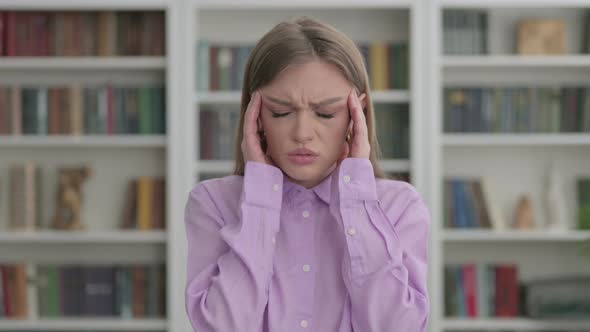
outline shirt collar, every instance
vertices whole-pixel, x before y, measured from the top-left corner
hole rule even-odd
[[[320,183],[313,187],[309,189],[307,189],[303,186],[294,182],[284,175],[283,180],[284,196],[291,200],[295,198],[300,195],[303,197],[305,197],[311,193],[315,193],[319,198],[327,204],[330,204],[331,185],[332,175],[335,172],[331,172],[330,174],[323,179]]]

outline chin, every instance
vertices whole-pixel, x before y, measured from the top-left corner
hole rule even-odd
[[[293,163],[288,160],[285,160],[280,168],[282,169],[284,173],[292,179],[299,182],[305,182],[312,181],[316,180],[324,175],[328,171],[330,167],[319,163],[315,164],[303,165],[298,165]]]
[[[280,168],[291,178],[295,180],[301,181],[305,181],[313,179],[318,177],[322,173],[323,169],[318,165],[313,164],[307,165],[298,165],[293,163],[287,160],[282,163]]]

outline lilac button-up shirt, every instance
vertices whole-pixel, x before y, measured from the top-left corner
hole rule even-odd
[[[420,194],[407,182],[375,178],[370,160],[361,158],[346,158],[333,172],[314,188],[308,189],[287,179],[279,168],[258,162],[246,162],[244,176],[231,175],[198,183],[189,195],[185,215],[188,244],[188,276],[186,288],[186,310],[194,329],[199,332],[216,331],[220,332],[293,331],[421,332],[426,330],[429,318],[429,301],[427,289],[427,263],[430,214]]]

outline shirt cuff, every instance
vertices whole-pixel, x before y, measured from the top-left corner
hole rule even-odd
[[[338,186],[338,190],[340,197],[340,201],[361,200],[377,200],[376,184],[373,167],[370,160],[365,158],[346,158],[340,164],[338,172],[338,178],[336,182]]]
[[[247,161],[245,166],[244,185],[243,190],[245,202],[256,205],[276,209],[281,209],[282,200],[283,172],[277,167],[259,162]]]

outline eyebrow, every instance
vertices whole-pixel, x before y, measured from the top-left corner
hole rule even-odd
[[[319,107],[334,103],[344,99],[344,97],[334,97],[319,102],[317,103],[311,103],[309,104],[313,107]],[[272,101],[278,104],[289,107],[293,107],[293,104],[290,102],[269,96],[264,97],[267,98]]]

